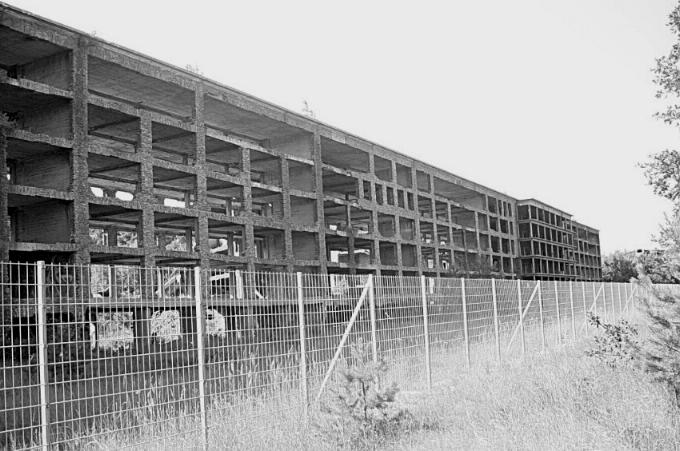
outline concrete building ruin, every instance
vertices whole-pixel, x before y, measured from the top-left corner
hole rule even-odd
[[[0,138],[0,259],[5,260],[148,265],[194,265],[262,270],[413,275],[520,277],[547,280],[596,280],[600,278],[599,232],[572,220],[570,215],[535,200],[522,201],[297,113],[289,111],[192,73],[0,3]]]

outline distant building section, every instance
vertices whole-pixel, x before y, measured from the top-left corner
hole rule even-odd
[[[596,230],[573,222],[570,215],[534,200],[522,201],[318,121],[312,115],[295,113],[184,70],[0,3],[0,260],[146,265],[199,266],[268,271],[486,277],[571,280],[600,278],[599,238]]]
[[[572,228],[574,235],[574,239],[575,247],[574,251],[576,266],[576,273],[578,280],[601,280],[602,274],[602,265],[599,235],[599,231],[593,228],[572,220]]]
[[[599,231],[573,221],[570,214],[534,199],[517,201],[520,253],[521,277],[535,280],[601,280],[601,262],[599,240]]]

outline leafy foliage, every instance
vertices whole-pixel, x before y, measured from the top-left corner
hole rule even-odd
[[[677,405],[680,407],[680,297],[667,289],[654,288],[649,278],[645,277],[640,283],[648,294],[642,298],[642,309],[648,320],[649,337],[639,347],[638,351],[642,358],[646,371],[652,375],[654,379],[666,385],[673,391]]]
[[[676,258],[671,251],[665,250],[664,251],[639,255],[636,260],[637,262],[636,266],[637,272],[641,275],[649,277],[650,281],[657,284],[674,284],[680,282],[680,275],[678,272],[678,266]]]
[[[605,256],[603,260],[603,280],[609,282],[628,282],[637,276],[637,272],[634,259],[631,254],[621,251],[617,251]]]
[[[595,347],[586,351],[586,355],[599,359],[610,367],[615,367],[628,364],[635,359],[638,343],[636,338],[638,334],[637,329],[625,320],[620,320],[614,324],[607,323],[598,316],[592,313],[588,313],[588,319],[589,323],[602,333],[594,338]]]
[[[680,126],[680,105],[672,103],[680,98],[680,4],[678,4],[669,15],[669,20],[667,24],[675,36],[676,40],[668,54],[657,59],[656,66],[653,71],[655,77],[654,82],[658,88],[655,96],[660,99],[671,99],[665,110],[657,113],[655,117],[670,125]],[[650,156],[650,160],[640,165],[644,170],[648,183],[652,186],[655,193],[675,203],[677,213],[678,203],[680,199],[680,152],[673,149],[667,149]]]
[[[339,371],[340,381],[329,390],[330,394],[322,405],[321,416],[315,425],[320,433],[333,441],[339,446],[347,446],[353,449],[366,447],[368,443],[375,443],[403,432],[404,426],[413,420],[410,413],[396,404],[395,399],[398,390],[396,383],[382,388],[379,382],[380,376],[386,372],[388,365],[383,361],[374,362],[371,357],[371,345],[360,340],[351,347],[350,364]]]
[[[652,186],[654,193],[673,202],[674,208],[671,217],[667,215],[655,240],[664,251],[663,255],[651,255],[639,262],[638,269],[641,274],[646,275],[655,283],[680,283],[680,217],[680,151],[672,149],[667,149],[650,156],[648,161],[640,164],[644,171],[648,184]],[[654,70],[654,82],[657,86],[656,98],[669,101],[665,110],[654,115],[669,125],[680,126],[680,104],[675,104],[680,98],[680,3],[669,14],[667,25],[675,37],[675,41],[668,54],[657,59]]]
[[[674,202],[680,201],[680,151],[667,149],[651,156],[649,161],[640,165],[644,170],[644,174],[647,179],[648,184],[652,186],[654,193]]]

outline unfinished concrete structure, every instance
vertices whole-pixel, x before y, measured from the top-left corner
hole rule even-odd
[[[8,119],[0,125],[0,215],[0,259],[155,265],[194,265],[250,269],[360,273],[492,276],[511,278],[520,276],[516,199],[289,110],[284,109],[192,73],[0,3],[0,110]],[[597,231],[587,229],[578,263],[584,275],[594,273],[600,250],[589,238]],[[526,272],[526,277],[564,277],[553,265],[553,273]]]
[[[570,214],[535,199],[517,201],[520,263],[522,277],[536,280],[601,280],[601,266],[599,242],[599,234],[597,230],[573,221]]]

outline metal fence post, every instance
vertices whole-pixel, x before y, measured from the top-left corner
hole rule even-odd
[[[601,286],[602,291],[603,301],[603,319],[608,319],[607,314],[607,308],[606,301],[607,303],[606,290],[606,286],[603,282]]]
[[[461,288],[462,302],[463,324],[464,331],[465,349],[466,361],[468,369],[470,368],[471,359],[470,358],[470,347],[468,326],[467,313],[466,293],[465,280],[464,278],[461,278]]]
[[[49,430],[50,426],[49,411],[49,396],[48,389],[49,385],[47,337],[47,328],[45,296],[46,292],[45,279],[45,261],[39,261],[35,267],[36,273],[37,327],[38,339],[38,353],[40,396],[40,405],[41,443],[42,449],[46,451],[50,446],[50,437]]]
[[[426,368],[427,383],[428,389],[432,389],[432,376],[431,372],[430,349],[429,336],[428,313],[426,289],[426,278],[423,274],[421,277],[422,311],[423,315],[424,339],[425,347],[425,364]]]
[[[584,316],[584,329],[585,335],[587,338],[588,334],[588,328],[587,309],[586,290],[585,285],[585,281],[582,281],[582,296],[583,300]]]
[[[375,289],[374,278],[373,274],[369,274],[368,278],[369,290],[368,294],[369,300],[369,310],[371,325],[371,330],[372,350],[374,364],[378,362],[377,335],[377,322],[376,318],[375,297]]]
[[[542,345],[542,351],[544,351],[546,346],[545,332],[544,323],[543,311],[542,298],[542,293],[541,280],[537,281],[538,289],[538,300],[540,320],[541,335]]]
[[[573,282],[569,280],[569,295],[570,299],[571,317],[572,339],[575,344],[576,338],[575,314],[574,306],[573,287]]]
[[[305,318],[304,304],[303,283],[302,273],[297,271],[297,291],[298,311],[300,346],[300,386],[303,403],[303,412],[305,421],[308,421],[308,407],[309,403],[308,396],[307,366],[306,357],[306,341]]]
[[[494,323],[494,327],[496,350],[496,358],[500,363],[501,357],[500,344],[499,327],[497,303],[496,283],[496,279],[491,278],[492,290],[493,315]]]
[[[205,381],[205,347],[204,343],[205,333],[205,328],[202,297],[202,290],[201,271],[200,267],[194,267],[194,291],[196,319],[197,341],[197,356],[198,376],[199,398],[199,403],[201,419],[202,437],[202,448],[208,450],[208,438],[207,417],[206,404]]]
[[[559,296],[558,292],[557,281],[553,281],[554,286],[555,300],[556,306],[557,322],[558,344],[561,344],[562,340],[561,320],[561,316],[559,302]]]
[[[519,320],[520,324],[521,344],[521,350],[523,356],[526,350],[525,349],[525,340],[523,320],[523,308],[522,301],[521,282],[520,278],[517,281],[518,304]]]

